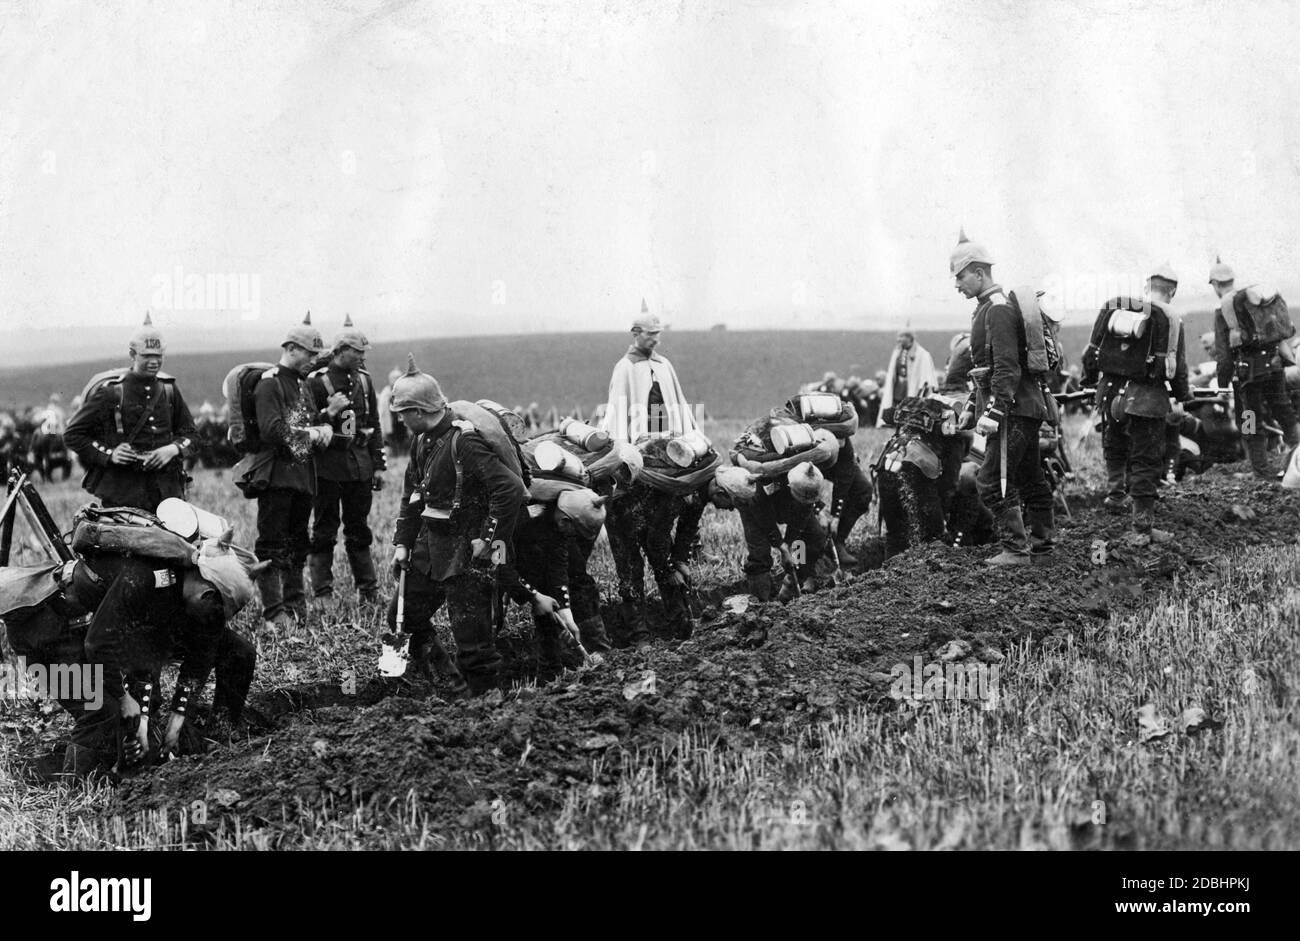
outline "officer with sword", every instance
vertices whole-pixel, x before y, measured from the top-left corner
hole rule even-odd
[[[1029,564],[1034,556],[1045,556],[1054,549],[1056,532],[1052,493],[1043,471],[1039,443],[1040,422],[1051,418],[1043,390],[1028,369],[1028,351],[1023,320],[1007,300],[992,274],[993,260],[984,247],[967,239],[963,231],[950,256],[950,268],[958,292],[978,302],[971,321],[970,349],[973,366],[969,374],[976,387],[977,432],[986,438],[985,458],[976,477],[979,496],[995,518],[1002,549],[985,563],[996,566]]]

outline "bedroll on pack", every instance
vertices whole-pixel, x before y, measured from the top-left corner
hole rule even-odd
[[[469,422],[482,437],[504,465],[516,475],[527,486],[530,476],[522,457],[518,444],[498,416],[480,404],[463,400],[459,400],[448,403],[455,419]]]
[[[622,443],[616,446],[611,439],[602,447],[594,451],[585,449],[557,431],[543,433],[525,442],[522,446],[522,451],[531,469],[537,468],[536,453],[539,448],[551,442],[579,459],[586,471],[588,485],[595,486],[617,475],[625,466],[630,470],[639,468],[643,462],[641,452],[630,444]]]
[[[71,547],[77,553],[106,552],[147,558],[187,567],[195,565],[196,548],[178,535],[166,529],[156,517],[130,508],[102,508],[93,505],[85,507],[76,515]]]
[[[1018,311],[1023,321],[1026,340],[1027,368],[1031,373],[1041,375],[1053,375],[1061,370],[1064,359],[1062,355],[1058,333],[1059,326],[1042,308],[1039,300],[1044,294],[1030,286],[1020,286],[1009,291],[1009,298],[1012,308]]]
[[[659,438],[649,438],[637,443],[637,449],[642,453],[644,464],[640,469],[633,469],[633,479],[660,491],[682,496],[698,490],[712,480],[717,467],[722,466],[722,458],[712,446],[689,467],[680,467],[672,461],[667,452],[669,439]]]
[[[104,385],[111,380],[121,379],[130,371],[130,367],[117,367],[94,374],[84,387],[79,397],[80,401],[84,404],[96,392]],[[166,381],[174,381],[174,377],[167,373],[160,371],[157,375],[158,379]]]
[[[790,400],[787,406],[801,421],[813,428],[825,428],[838,438],[849,438],[856,432],[858,425],[857,415],[852,405],[844,401],[837,395],[826,393],[799,394]]]
[[[1221,299],[1220,310],[1229,330],[1229,344],[1232,349],[1261,349],[1291,338],[1296,332],[1285,301],[1274,289],[1250,285]]]
[[[229,422],[227,434],[228,441],[246,454],[258,450],[260,443],[256,420],[255,399],[255,389],[263,374],[276,364],[265,362],[251,362],[238,365],[229,371],[223,381],[222,388],[228,410]]]
[[[808,461],[819,467],[830,467],[838,458],[841,444],[834,434],[824,428],[813,429],[811,446],[783,456],[776,451],[771,437],[777,428],[799,427],[800,423],[774,417],[769,420],[761,435],[764,444],[769,449],[755,460],[738,451],[734,452],[734,460],[736,465],[764,479],[768,479],[784,475],[799,464]]]

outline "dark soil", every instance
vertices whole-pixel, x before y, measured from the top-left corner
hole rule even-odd
[[[328,799],[343,810],[360,802],[404,801],[413,791],[446,831],[484,825],[494,799],[505,799],[519,813],[544,816],[558,812],[572,784],[615,784],[639,749],[656,748],[690,726],[701,727],[724,747],[781,747],[799,728],[859,704],[892,710],[890,667],[918,655],[929,658],[953,638],[969,641],[972,657],[995,660],[1011,643],[1057,641],[1166,589],[1176,573],[1209,575],[1241,548],[1295,542],[1300,494],[1237,479],[1222,467],[1164,496],[1158,507],[1157,526],[1173,539],[1138,547],[1127,534],[1128,521],[1103,514],[1098,494],[1072,496],[1073,518],[1061,518],[1057,553],[1031,567],[991,570],[982,563],[996,548],[955,549],[930,543],[789,604],[755,604],[742,614],[727,610],[719,603],[735,586],[705,586],[707,606],[694,638],[688,642],[659,641],[647,655],[616,649],[600,667],[567,672],[548,683],[469,701],[445,701],[435,690],[398,681],[361,682],[357,696],[344,696],[337,683],[318,683],[258,695],[251,705],[263,722],[193,758],[177,761],[123,782],[111,811],[125,813],[188,801],[224,790],[228,808],[273,827]],[[532,656],[525,633],[505,638],[514,673],[526,673]],[[654,693],[624,695],[650,669],[654,674]],[[851,546],[864,559],[881,556],[877,540]],[[599,780],[591,781],[593,758],[604,753]]]

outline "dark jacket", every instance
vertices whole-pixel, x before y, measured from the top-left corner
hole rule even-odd
[[[316,476],[307,427],[316,423],[309,399],[305,397],[305,380],[299,373],[282,366],[277,366],[265,372],[255,388],[255,405],[260,443],[259,454],[270,458],[269,488],[287,489],[316,494]]]
[[[1213,353],[1217,368],[1217,381],[1219,386],[1227,388],[1234,380],[1244,383],[1264,380],[1284,374],[1286,365],[1283,361],[1278,344],[1269,344],[1260,348],[1231,350],[1229,339],[1229,328],[1220,308],[1216,310],[1214,323],[1215,345]]]
[[[352,372],[332,364],[311,373],[307,380],[307,388],[316,412],[312,423],[330,424],[334,431],[334,437],[329,447],[315,456],[316,472],[320,478],[335,481],[370,480],[377,471],[384,469],[384,455],[376,395],[371,377],[363,370]],[[350,398],[351,405],[336,416],[330,417],[326,407],[332,392],[342,392]]]
[[[412,565],[434,581],[449,579],[468,571],[471,557],[470,540],[477,538],[510,547],[517,518],[528,493],[519,477],[510,470],[469,423],[454,422],[449,409],[436,427],[416,437],[404,479],[403,497],[393,544],[412,548]],[[436,519],[421,515],[427,510],[446,518]],[[460,468],[459,504],[457,500],[457,464]]]
[[[1115,298],[1104,305],[1095,322],[1090,344],[1083,357],[1085,382],[1097,384],[1096,403],[1104,414],[1109,412],[1111,400],[1122,393],[1124,397],[1124,412],[1135,417],[1160,418],[1171,412],[1170,395],[1180,402],[1191,398],[1185,350],[1185,333],[1179,321],[1159,304],[1132,298]],[[1108,329],[1110,317],[1116,309],[1141,309],[1146,304],[1152,312],[1145,336],[1134,341],[1113,336]],[[1173,368],[1171,373],[1168,352],[1172,329],[1177,333]]]
[[[534,508],[540,511],[535,515],[529,511],[535,507],[525,507],[520,511],[514,534],[515,552],[511,560],[501,570],[501,585],[514,600],[521,603],[530,602],[532,590],[538,590],[556,599],[562,608],[572,606],[568,586],[570,553],[578,551],[571,538],[560,531],[555,521],[555,504],[542,504]]]
[[[972,317],[970,345],[973,368],[991,367],[991,373],[987,380],[977,383],[977,408],[983,412],[990,397],[1004,413],[1042,421],[1051,418],[1038,380],[1028,371],[1026,341],[1023,321],[1019,313],[1007,302],[994,303],[993,295],[1002,295],[1002,288],[994,284],[979,296],[977,307]]]
[[[107,505],[131,506],[153,511],[163,498],[184,496],[184,458],[194,453],[196,434],[193,418],[173,378],[147,378],[128,371],[122,378],[105,382],[90,396],[68,425],[64,439],[67,446],[76,453],[87,471],[83,486]],[[159,470],[146,471],[134,464],[121,465],[111,463],[112,451],[121,443],[130,444],[135,451],[146,452],[172,443],[180,448],[181,455]],[[122,431],[118,431],[119,415]]]
[[[764,533],[771,548],[779,549],[784,544],[791,545],[818,525],[817,504],[802,504],[792,497],[785,479],[779,478],[765,483],[760,482],[755,498],[750,503],[736,507],[739,513],[757,525],[757,529]],[[785,524],[787,528],[783,536],[779,524]]]

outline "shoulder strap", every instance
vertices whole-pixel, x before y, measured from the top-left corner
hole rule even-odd
[[[320,374],[320,379],[325,390],[327,399],[334,394],[334,386],[330,378],[329,378],[327,370],[322,370]]]
[[[1235,302],[1236,292],[1231,292],[1220,299],[1220,311],[1228,328],[1229,346],[1233,351],[1243,346],[1244,338],[1240,327],[1240,323],[1235,311]]]
[[[114,415],[115,427],[117,434],[125,439],[124,425],[122,413],[122,409],[124,394],[122,383],[119,381],[111,383],[114,389],[115,402],[114,407]]]
[[[1178,347],[1181,340],[1183,327],[1181,318],[1176,312],[1166,309],[1165,313],[1168,323],[1168,344],[1166,354],[1166,379],[1173,380],[1177,367],[1177,357]]]

